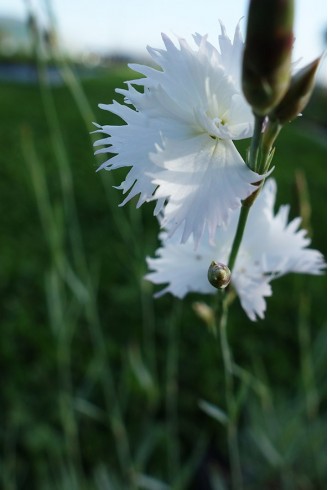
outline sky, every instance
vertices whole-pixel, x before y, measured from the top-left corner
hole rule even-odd
[[[162,47],[161,31],[172,36],[176,35],[191,40],[192,33],[208,34],[211,42],[216,44],[219,27],[219,18],[226,25],[228,35],[233,36],[236,24],[243,17],[241,24],[242,31],[245,32],[246,24],[248,0],[50,0],[61,36],[67,46],[74,51],[90,50],[110,53],[121,51],[139,55],[146,55],[146,46]],[[294,60],[301,58],[300,67],[321,55],[325,48],[324,41],[326,22],[326,0],[295,0],[296,11],[294,31],[295,33]],[[8,15],[26,19],[26,2],[35,6],[41,19],[46,19],[45,0],[0,0],[0,16]]]

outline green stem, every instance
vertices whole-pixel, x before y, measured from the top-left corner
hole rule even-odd
[[[224,368],[226,399],[228,418],[227,424],[229,456],[231,468],[231,481],[233,490],[241,490],[243,486],[238,443],[238,429],[235,414],[234,385],[233,374],[233,363],[227,336],[228,297],[224,295],[224,291],[220,291],[218,299],[219,315],[218,323],[220,335],[221,346]],[[269,122],[265,132],[262,133],[264,118],[260,116],[255,116],[254,134],[252,139],[247,161],[249,168],[261,174],[267,172],[272,158],[272,147],[281,127],[274,123]],[[234,267],[245,229],[250,209],[259,191],[261,186],[259,186],[254,190],[253,194],[243,201],[227,267],[232,271]]]
[[[228,262],[228,266],[231,272],[236,260],[238,251],[241,243],[247,220],[250,208],[250,207],[243,204],[241,208],[240,213],[239,219],[230,255]]]
[[[261,140],[259,151],[259,158],[258,173],[263,174],[267,172],[269,168],[273,155],[272,151],[274,143],[282,127],[278,122],[274,121],[269,121],[266,129]]]
[[[220,291],[220,297],[221,307],[220,316],[218,324],[219,326],[221,350],[224,368],[225,386],[226,401],[228,416],[227,428],[228,434],[228,445],[232,490],[242,490],[243,485],[238,442],[238,431],[235,414],[234,386],[233,373],[233,360],[229,345],[227,334],[228,306],[229,300],[228,296],[223,297],[223,291]]]
[[[257,163],[259,155],[259,151],[262,134],[262,130],[264,119],[264,117],[255,115],[254,127],[254,131],[249,151],[247,162],[248,165],[252,170],[257,172],[257,167],[258,167]]]
[[[247,164],[252,170],[257,171],[257,169],[261,164],[261,145],[263,137],[262,130],[264,119],[264,117],[255,115],[254,127],[254,131],[247,160]],[[228,263],[228,266],[232,272],[234,266],[243,235],[247,220],[249,211],[254,200],[250,199],[243,202],[241,209],[238,223]],[[256,197],[255,191],[252,196]]]
[[[273,145],[282,127],[276,122],[270,120],[265,131],[262,135],[263,117],[255,116],[255,121],[254,134],[251,143],[248,159],[248,166],[262,175],[267,172],[273,155],[272,151]],[[260,185],[252,195],[243,202],[241,207],[239,219],[228,262],[228,266],[231,272],[233,269],[242,239],[250,209],[260,189]]]

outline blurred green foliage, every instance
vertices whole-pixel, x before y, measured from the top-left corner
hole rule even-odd
[[[85,489],[168,488],[223,489],[228,473],[225,427],[199,409],[200,398],[225,410],[223,371],[219,347],[191,307],[199,297],[192,294],[182,303],[169,296],[153,301],[152,286],[141,279],[146,272],[145,257],[155,253],[158,229],[150,204],[136,210],[133,202],[120,209],[121,194],[111,186],[120,184],[126,171],[96,173],[97,165],[90,140],[91,119],[87,125],[67,85],[47,89],[53,100],[61,134],[56,135],[46,114],[40,86],[0,83],[1,131],[0,228],[2,237],[0,258],[2,409],[0,472],[4,489]],[[240,369],[235,372],[243,400],[240,424],[241,456],[246,489],[274,489],[317,490],[325,487],[324,464],[325,317],[326,277],[288,276],[274,281],[265,321],[249,322],[236,299],[231,309],[228,333],[234,358]],[[305,224],[309,225],[313,247],[325,252],[326,190],[325,91],[318,89],[303,116],[283,130],[277,142],[274,177],[278,180],[278,203],[291,203],[290,218],[306,211]],[[83,81],[83,90],[99,124],[119,123],[117,118],[96,108],[98,103],[109,103],[115,96],[114,89],[132,76],[125,68],[114,69]],[[63,148],[67,166],[56,157],[56,150]],[[238,147],[244,156],[248,144],[242,142]]]

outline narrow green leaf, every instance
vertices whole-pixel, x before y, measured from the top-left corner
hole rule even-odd
[[[200,400],[198,404],[201,410],[202,410],[208,415],[221,423],[225,425],[228,421],[228,417],[226,413],[222,410],[216,406],[204,400]]]

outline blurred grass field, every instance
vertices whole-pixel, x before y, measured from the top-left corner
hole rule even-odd
[[[223,370],[219,346],[191,307],[194,301],[211,299],[191,294],[183,303],[167,296],[155,301],[152,286],[142,279],[146,271],[145,256],[155,254],[158,230],[151,203],[136,211],[134,201],[119,209],[121,194],[111,186],[120,184],[126,172],[98,173],[89,133],[93,130],[90,108],[101,125],[120,122],[97,108],[98,103],[110,103],[115,96],[114,89],[133,76],[126,68],[118,67],[82,82],[85,97],[67,85],[44,89],[32,84],[0,83],[1,131],[0,227],[1,231],[0,278],[1,310],[2,415],[0,472],[4,489],[80,489],[228,489],[228,461],[224,426],[200,409],[199,399],[225,409]],[[326,277],[288,276],[273,282],[273,295],[269,300],[265,321],[249,322],[236,299],[231,309],[228,333],[234,358],[240,369],[235,371],[240,398],[240,437],[241,457],[246,489],[320,490],[325,487],[325,363]],[[325,90],[318,89],[303,116],[282,131],[277,143],[274,175],[278,183],[278,203],[291,203],[290,218],[301,214],[312,239],[312,247],[326,253],[326,187]],[[247,143],[238,147],[244,156]],[[51,121],[51,111],[59,119]],[[52,110],[43,104],[47,98]]]

